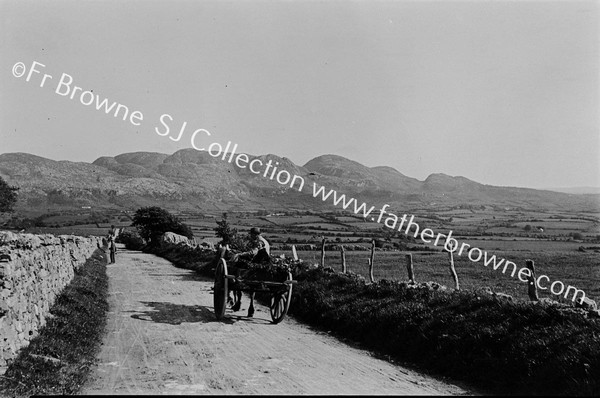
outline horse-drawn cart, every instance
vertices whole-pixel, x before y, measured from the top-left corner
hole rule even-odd
[[[228,301],[229,291],[261,292],[269,293],[270,299],[270,312],[273,323],[277,324],[283,320],[289,309],[292,293],[292,288],[296,281],[292,279],[292,275],[290,271],[286,271],[282,274],[281,281],[274,281],[242,276],[238,272],[236,276],[228,273],[228,267],[225,258],[220,258],[215,272],[214,293],[214,309],[217,320],[224,317]]]

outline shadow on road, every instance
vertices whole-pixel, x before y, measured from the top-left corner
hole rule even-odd
[[[249,317],[241,315],[236,315],[232,313],[226,313],[225,318],[226,322],[229,321],[233,321],[237,322],[239,321],[247,323],[258,324],[271,325],[275,325],[270,320],[259,317]]]
[[[152,277],[176,279],[180,281],[196,281],[194,282],[203,281],[201,282],[209,281],[213,281],[213,280],[195,273],[184,273],[170,274],[152,273],[147,274]]]
[[[141,302],[142,304],[153,308],[146,311],[138,311],[130,317],[135,319],[160,323],[165,323],[173,325],[179,325],[185,322],[193,323],[198,322],[206,323],[212,322],[235,323],[231,320],[225,319],[218,321],[215,316],[213,310],[207,307],[198,305],[184,305],[165,302]]]

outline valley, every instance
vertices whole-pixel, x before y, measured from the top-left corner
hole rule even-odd
[[[135,210],[145,206],[161,206],[181,219],[193,229],[195,243],[217,243],[213,228],[224,213],[228,213],[230,223],[243,234],[253,226],[260,227],[273,246],[275,255],[290,255],[293,244],[303,260],[319,263],[322,238],[326,239],[326,265],[341,270],[340,245],[345,247],[349,270],[367,277],[371,243],[376,247],[374,274],[376,279],[406,279],[405,253],[413,253],[416,277],[451,285],[447,255],[440,246],[426,245],[412,234],[392,229],[354,212],[356,206],[342,207],[311,193],[307,187],[301,192],[211,156],[207,153],[186,148],[171,155],[146,152],[127,153],[113,157],[102,157],[91,163],[56,161],[29,154],[16,153],[0,155],[0,176],[21,189],[14,213],[0,215],[0,225],[5,229],[36,233],[87,235],[105,235],[111,225],[128,230]],[[521,265],[531,258],[539,271],[585,290],[588,296],[600,297],[600,195],[579,195],[522,188],[488,186],[461,177],[433,174],[423,181],[408,177],[389,167],[368,167],[337,155],[322,155],[299,167],[288,159],[272,155],[246,156],[249,163],[275,164],[282,170],[317,184],[375,209],[371,215],[377,216],[382,204],[389,204],[388,212],[411,215],[420,226],[445,235],[449,232],[460,241]],[[526,299],[526,288],[515,279],[473,263],[465,255],[454,258],[463,289],[485,287]]]

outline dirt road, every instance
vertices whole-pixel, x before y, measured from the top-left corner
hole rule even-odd
[[[300,324],[288,317],[278,325],[271,324],[268,308],[259,305],[254,318],[245,318],[248,302],[247,298],[236,316],[228,310],[225,321],[216,321],[212,307],[212,281],[199,277],[191,271],[176,268],[168,261],[152,255],[120,249],[116,264],[108,266],[110,305],[107,329],[98,364],[81,394],[337,394],[438,394],[449,395],[468,394],[465,390],[430,378],[372,357],[368,352],[347,346],[336,339]]]

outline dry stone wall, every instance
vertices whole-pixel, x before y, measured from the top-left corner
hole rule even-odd
[[[101,238],[64,235],[58,236],[48,235],[18,234],[7,231],[0,231],[0,374],[4,373],[10,360],[16,357],[19,349],[27,345],[50,316],[49,310],[55,299],[71,281],[77,268],[84,264],[101,243]]]

